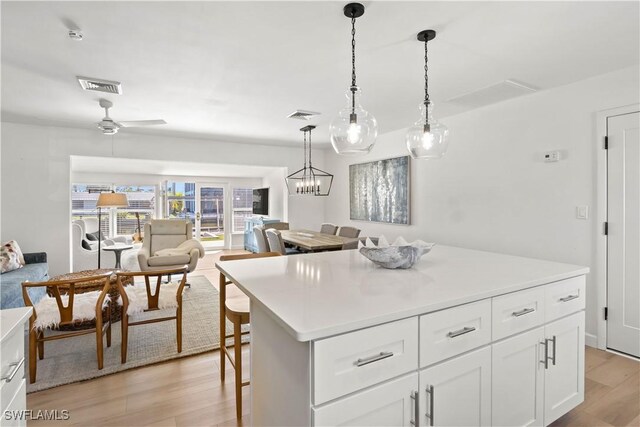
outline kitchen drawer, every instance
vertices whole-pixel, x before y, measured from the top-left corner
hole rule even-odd
[[[491,342],[491,299],[480,301],[420,316],[420,366],[424,367],[445,359],[481,346]]]
[[[4,380],[0,380],[0,408],[4,411],[14,397],[21,384],[24,377],[26,360],[24,356],[24,328],[18,327],[12,333],[2,341],[0,351],[0,377],[5,377],[15,371],[12,381]]]
[[[13,398],[3,410],[2,413],[2,421],[1,425],[4,427],[23,427],[27,425],[24,411],[26,408],[26,379],[18,379],[17,377],[13,380],[18,386],[17,392]],[[11,415],[5,414],[5,410],[6,410]]]
[[[516,292],[492,298],[492,336],[494,341],[529,329],[543,324],[545,320],[544,312],[545,292],[545,288],[543,286],[532,289]]]
[[[418,318],[414,317],[313,342],[313,375],[314,401],[316,405],[414,370],[418,368]]]
[[[586,296],[585,287],[585,276],[580,276],[549,284],[545,286],[545,321],[548,322],[585,309]]]

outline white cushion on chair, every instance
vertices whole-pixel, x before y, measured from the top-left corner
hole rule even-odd
[[[33,307],[37,316],[34,325],[34,329],[57,328],[60,322],[60,312],[55,297],[45,296]],[[74,295],[73,317],[73,321],[86,321],[96,319],[96,304],[100,295],[101,291],[94,291]],[[64,306],[68,307],[68,295],[60,295]],[[103,308],[109,304],[110,296],[107,294],[103,303]]]
[[[146,284],[137,284],[132,286],[128,286],[124,288],[129,301],[127,312],[129,316],[141,313],[148,309],[148,301],[146,288]],[[157,308],[162,309],[175,308],[178,306],[177,301],[176,294],[179,287],[179,283],[160,284],[160,295]],[[154,293],[156,288],[156,283],[151,283],[150,288],[152,293]],[[120,297],[117,304],[122,305],[122,301]]]

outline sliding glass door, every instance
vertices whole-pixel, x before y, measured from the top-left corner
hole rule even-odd
[[[229,241],[225,212],[226,184],[196,183],[196,206],[197,208],[195,218],[195,235],[201,242],[205,248],[222,248],[226,247],[225,243]]]

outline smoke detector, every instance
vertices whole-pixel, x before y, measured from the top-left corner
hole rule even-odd
[[[83,89],[89,91],[95,91],[116,94],[122,94],[122,90],[121,83],[117,81],[113,81],[79,76],[77,76],[77,80]]]
[[[302,110],[297,110],[287,116],[289,118],[300,120],[310,120],[314,117],[319,115],[322,113],[317,112]]]
[[[81,41],[83,38],[83,34],[81,30],[78,29],[68,30],[68,35],[72,40]]]

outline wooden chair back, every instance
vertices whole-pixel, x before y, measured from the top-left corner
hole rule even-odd
[[[28,289],[38,287],[48,287],[56,301],[60,316],[60,326],[73,325],[73,316],[74,300],[76,292],[76,284],[79,283],[105,281],[96,304],[96,310],[100,311],[110,287],[110,278],[113,272],[104,272],[106,273],[85,277],[55,281],[37,282],[31,282],[27,281],[22,283],[22,294],[26,306],[32,307],[31,328],[37,317],[37,313],[36,308],[29,296]],[[66,307],[62,300],[60,288],[63,288],[63,293],[69,296]]]
[[[135,277],[143,277],[146,289],[146,294],[149,308],[145,311],[151,311],[158,310],[159,299],[160,295],[163,275],[170,276],[174,274],[182,274],[182,278],[176,293],[177,302],[180,307],[182,303],[182,295],[186,282],[188,267],[186,266],[176,269],[157,270],[138,272],[126,272],[122,271],[116,272],[117,278],[117,283],[120,293],[124,312],[126,312],[129,302],[123,283],[122,279],[126,277],[131,277],[135,281]],[[150,278],[156,278],[153,290]]]

